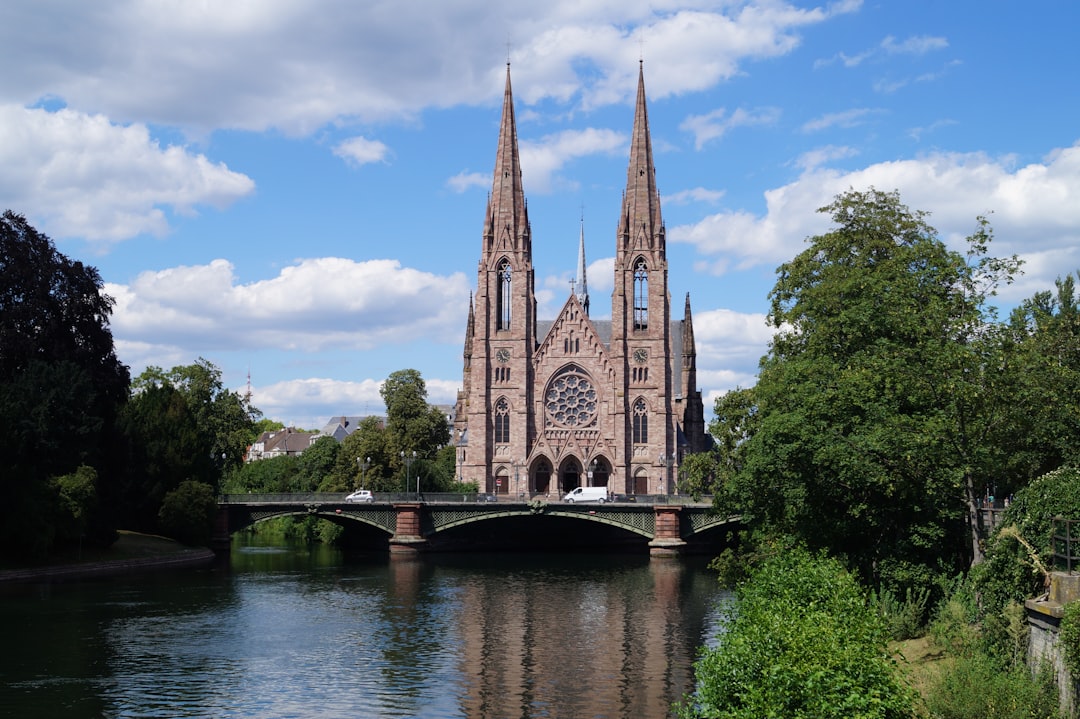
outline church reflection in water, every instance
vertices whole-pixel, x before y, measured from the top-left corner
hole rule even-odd
[[[455,593],[456,616],[437,619],[444,631],[454,634],[454,659],[465,686],[452,688],[464,717],[588,716],[593,717],[665,717],[673,705],[693,689],[692,665],[697,649],[716,631],[716,576],[683,560],[599,557],[540,564],[528,561],[516,570],[512,556],[486,556],[483,561],[506,564],[493,571],[472,574],[445,557],[391,562],[398,609],[422,617],[426,598],[416,596],[419,587],[440,586]]]

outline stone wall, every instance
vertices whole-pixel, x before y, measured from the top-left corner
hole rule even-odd
[[[1064,652],[1059,642],[1059,631],[1065,605],[1080,598],[1080,575],[1056,572],[1051,575],[1050,591],[1045,596],[1029,600],[1025,603],[1029,628],[1028,660],[1033,672],[1038,670],[1041,664],[1048,661],[1052,663],[1059,688],[1061,709],[1070,717],[1077,717],[1076,695],[1077,686],[1065,664]]]

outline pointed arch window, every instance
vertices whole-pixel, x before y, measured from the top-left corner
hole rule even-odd
[[[512,273],[509,261],[503,260],[498,266],[497,272],[498,282],[497,307],[497,329],[504,330],[510,328],[511,318],[512,296],[511,292],[512,282]]]
[[[635,402],[632,409],[632,427],[633,443],[638,444],[644,444],[648,442],[648,421],[647,408],[643,399],[639,398]]]
[[[634,307],[633,326],[634,330],[646,329],[648,325],[648,269],[644,259],[640,258],[636,262],[634,268]]]
[[[495,443],[500,443],[504,444],[510,442],[510,422],[508,401],[504,398],[500,398],[495,405],[494,423]]]

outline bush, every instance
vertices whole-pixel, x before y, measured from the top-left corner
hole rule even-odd
[[[925,622],[930,594],[929,588],[915,589],[907,588],[904,600],[899,600],[891,590],[883,589],[875,597],[876,609],[885,621],[890,638],[897,641],[905,640],[921,636]]]
[[[893,661],[886,654],[887,629],[881,616],[868,605],[862,589],[838,561],[797,549],[765,561],[736,591],[736,603],[717,647],[704,651],[696,664],[697,692],[678,708],[680,717],[724,717],[728,719],[759,719],[763,717],[813,717],[817,719],[898,718],[913,716],[914,692],[900,681]]]
[[[212,538],[213,526],[218,508],[214,490],[209,484],[189,480],[183,482],[175,489],[165,495],[159,513],[159,526],[163,533],[185,544],[207,546]]]

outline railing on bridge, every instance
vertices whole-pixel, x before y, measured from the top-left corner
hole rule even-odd
[[[443,493],[422,492],[418,495],[414,492],[384,493],[374,493],[374,503],[399,503],[419,501],[425,503],[526,503],[538,500],[546,502],[561,502],[562,495],[530,494],[511,495],[507,494]],[[218,501],[223,504],[324,504],[345,503],[346,493],[247,493],[247,494],[223,494]],[[688,495],[613,495],[613,503],[632,503],[652,505],[711,505],[712,496],[695,497]]]
[[[1076,553],[1078,549],[1077,545],[1080,541],[1080,520],[1071,519],[1058,516],[1053,519],[1051,542],[1051,560],[1056,568],[1072,573],[1074,566],[1080,565],[1080,557]]]

